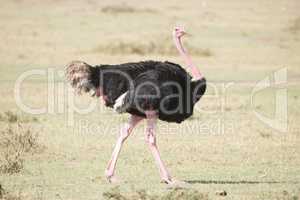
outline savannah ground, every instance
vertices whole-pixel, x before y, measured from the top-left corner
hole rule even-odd
[[[184,39],[192,54],[194,60],[210,83],[205,97],[198,103],[194,116],[180,125],[174,124],[158,123],[158,144],[162,155],[172,175],[189,183],[188,189],[204,194],[203,198],[216,199],[299,199],[300,191],[300,103],[300,13],[300,4],[298,0],[283,1],[279,0],[247,1],[235,0],[223,1],[219,0],[209,1],[123,1],[29,1],[16,0],[12,1],[1,1],[0,12],[0,82],[1,137],[6,134],[8,125],[16,129],[18,123],[27,129],[38,134],[35,142],[39,150],[22,153],[19,159],[24,160],[20,171],[3,171],[0,175],[0,183],[6,195],[0,194],[0,198],[39,199],[104,199],[103,194],[116,186],[107,183],[104,177],[104,170],[109,159],[121,124],[127,120],[128,114],[119,115],[104,107],[100,100],[84,96],[75,98],[77,106],[83,108],[90,104],[96,105],[92,112],[85,114],[74,114],[69,105],[70,101],[61,72],[66,64],[72,60],[82,60],[91,64],[112,63],[146,60],[167,60],[185,65],[177,53],[171,39],[171,31],[175,25],[184,25],[193,36]],[[164,185],[159,183],[159,175],[144,139],[144,124],[141,124],[128,139],[121,153],[117,168],[117,175],[124,182],[119,187],[120,193],[126,197],[144,189],[147,194],[163,196],[171,191]],[[270,119],[275,115],[276,95],[277,88],[273,87],[251,94],[258,82],[269,76],[279,69],[287,70],[287,82],[281,86],[282,91],[287,91],[287,103],[279,107],[288,110],[287,128],[284,132],[271,127],[255,115],[256,112]],[[48,108],[47,113],[35,115],[22,110],[17,104],[14,94],[16,80],[25,72],[33,69],[44,70],[48,75],[38,75],[27,77],[20,87],[22,102],[35,108]],[[6,148],[14,148],[1,146],[2,159],[0,165],[4,165]],[[216,191],[227,191],[227,196],[216,195]]]

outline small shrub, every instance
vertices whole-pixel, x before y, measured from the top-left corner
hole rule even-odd
[[[1,131],[0,144],[0,172],[5,173],[11,174],[20,172],[22,170],[24,162],[24,157],[26,153],[34,152],[39,146],[37,142],[37,134],[33,132],[30,128],[25,128],[19,124],[14,127],[10,124],[5,130]]]

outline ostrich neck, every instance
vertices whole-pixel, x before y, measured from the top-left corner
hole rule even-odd
[[[193,78],[197,79],[201,79],[203,77],[202,75],[192,61],[191,57],[190,56],[187,52],[185,48],[183,47],[182,42],[180,37],[176,37],[175,33],[174,35],[174,38],[175,44],[177,48],[177,49],[187,65],[187,66],[191,72],[193,76]]]

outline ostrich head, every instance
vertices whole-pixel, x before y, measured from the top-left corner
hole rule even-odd
[[[176,28],[175,26],[173,33],[175,37],[180,38],[184,35],[186,35],[187,34],[184,29],[185,28],[177,26]]]
[[[86,93],[90,92],[91,96],[95,96],[97,87],[99,82],[99,76],[94,76],[98,74],[94,72],[96,72],[97,68],[93,67],[86,63],[82,61],[72,61],[72,62],[68,64],[65,71],[65,75],[67,80],[70,84],[76,91],[78,94],[82,94],[82,92]]]

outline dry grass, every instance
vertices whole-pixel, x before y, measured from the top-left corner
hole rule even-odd
[[[274,193],[268,192],[269,193],[265,193],[261,195],[260,194],[260,199],[267,199],[284,200],[299,200],[299,196],[296,194],[289,192],[286,191],[286,190],[282,190],[284,191]]]
[[[39,147],[37,140],[38,136],[37,133],[34,133],[31,128],[26,128],[19,124],[15,126],[9,124],[5,130],[1,131],[0,144],[0,161],[1,159],[0,168],[0,172],[5,173],[11,174],[20,172],[22,170],[26,153],[32,153],[36,151]]]
[[[108,191],[103,193],[103,197],[106,199],[111,200],[204,200],[208,199],[208,195],[207,194],[203,194],[197,191],[198,190],[188,189],[174,189],[164,195],[159,196],[157,195],[150,195],[144,190],[137,191],[133,194],[131,195],[127,195],[121,194],[121,193],[118,187],[115,187]]]
[[[99,45],[88,52],[89,53],[102,53],[112,55],[121,55],[128,54],[126,55],[134,54],[143,56],[144,55],[152,55],[150,54],[159,55],[178,55],[178,51],[177,50],[174,46],[172,41],[171,40],[166,38],[167,39],[159,38],[161,39],[149,40],[143,42],[142,40],[138,42],[136,41],[115,41],[111,43]],[[190,54],[201,57],[208,57],[213,56],[213,54],[210,49],[203,49],[197,48],[187,43],[185,45]]]

